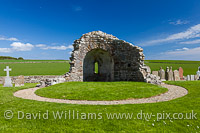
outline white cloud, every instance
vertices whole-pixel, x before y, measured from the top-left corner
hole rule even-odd
[[[183,47],[185,48],[181,48],[184,50],[189,50],[189,48]]]
[[[16,38],[7,38],[8,41],[20,41]]]
[[[10,53],[12,51],[11,48],[0,48],[0,53]]]
[[[24,44],[26,43],[17,42],[13,42],[11,45],[12,49],[16,51],[31,51],[34,47],[32,44],[28,43]]]
[[[186,30],[186,31],[171,35],[165,39],[168,40],[166,41],[171,40],[184,39],[188,39],[193,38],[200,37],[200,24],[196,25]]]
[[[180,42],[180,44],[200,44],[200,39],[195,40],[189,41]]]
[[[190,49],[185,47],[181,49],[176,49],[176,51],[179,51],[188,50]]]
[[[51,46],[43,47],[40,49],[48,50],[49,49],[58,50],[62,50],[73,49],[73,46],[71,45],[67,46]]]
[[[67,46],[61,45],[63,46],[48,46],[45,44],[41,44],[33,45],[29,43],[16,42],[12,42],[14,43],[10,44],[10,48],[0,48],[0,53],[10,53],[16,51],[30,51],[35,47],[45,50],[51,49],[54,50],[62,50],[73,49],[73,46],[71,45]]]
[[[10,48],[0,48],[0,53],[10,53],[14,51],[31,51],[34,47],[32,44],[28,43],[25,44],[20,42],[13,42],[10,46],[12,47]]]
[[[67,49],[73,49],[74,48],[73,45],[69,45],[68,47],[67,45]]]
[[[49,47],[42,48],[44,49],[48,49],[61,50],[66,50],[68,48],[65,46],[51,46],[53,47],[49,46]]]
[[[192,49],[186,48],[178,49],[177,51],[177,49],[173,51],[169,51],[167,52],[161,53],[159,58],[165,59],[180,60],[199,60],[200,54],[200,47],[195,47],[197,48],[190,48]]]
[[[173,21],[169,22],[169,24],[176,25],[182,25],[187,24],[191,21],[184,20],[180,20],[179,18],[179,20],[172,22]]]
[[[35,46],[40,48],[45,47],[47,46],[44,44],[39,44],[35,45]]]
[[[152,40],[147,42],[141,45],[145,46],[148,46],[155,45],[159,43],[164,43],[172,41],[176,41],[186,39],[188,39],[200,37],[200,24],[198,24],[196,25],[192,27],[191,27],[185,31],[179,33],[173,34],[163,39]]]
[[[1,35],[0,40],[7,41],[18,41],[18,39],[16,38],[12,38],[14,37],[9,38],[3,37]]]

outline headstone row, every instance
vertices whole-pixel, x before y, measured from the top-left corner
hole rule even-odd
[[[183,75],[183,71],[182,67],[178,67],[180,68],[178,70],[174,70],[174,72],[171,66],[170,68],[168,67],[166,68],[166,72],[161,66],[159,71],[152,71],[152,74],[158,76],[159,76],[161,81],[174,81],[187,80],[189,81],[200,80],[200,67],[199,67],[196,75],[187,75],[187,77],[184,77]]]
[[[198,71],[197,71],[196,75],[187,75],[186,80],[189,81],[200,80],[200,67],[198,67]]]
[[[170,68],[168,67],[166,68],[166,72],[161,66],[159,71],[152,71],[152,74],[160,77],[161,81],[177,81],[184,80],[183,73],[183,69],[181,67],[177,70],[174,70],[174,72],[171,66]]]

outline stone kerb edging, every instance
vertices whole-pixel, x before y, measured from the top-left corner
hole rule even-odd
[[[37,90],[41,88],[32,88],[28,89],[20,90],[14,93],[14,96],[20,98],[32,100],[48,102],[59,103],[74,104],[91,105],[111,105],[128,104],[135,104],[150,103],[154,103],[168,101],[178,98],[182,97],[188,94],[188,91],[184,88],[179,86],[164,84],[160,85],[168,89],[168,92],[155,96],[149,98],[133,99],[123,100],[105,101],[96,101],[78,100],[69,100],[61,99],[47,98],[36,95],[35,92]]]

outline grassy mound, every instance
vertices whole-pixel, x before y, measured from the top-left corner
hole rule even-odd
[[[40,89],[36,91],[36,94],[45,97],[61,99],[84,100],[118,100],[134,98],[144,98],[154,96],[163,93],[167,91],[167,89],[159,86],[154,85],[141,82],[66,82],[68,83],[64,83],[52,86],[46,88]]]

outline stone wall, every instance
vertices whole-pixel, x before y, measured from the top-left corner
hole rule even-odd
[[[38,82],[43,81],[47,79],[64,78],[63,77],[63,76],[52,75],[50,76],[24,76],[25,83],[40,83]],[[12,82],[15,83],[15,80],[19,77],[17,76],[11,76]],[[0,84],[3,84],[4,80],[5,77],[0,76]]]
[[[112,35],[104,33],[100,31],[94,31],[83,35],[80,39],[74,41],[74,49],[71,55],[70,60],[70,68],[69,72],[65,75],[67,81],[145,81],[146,75],[144,74],[145,70],[143,69],[145,65],[144,64],[144,60],[143,49],[139,47],[127,42],[123,40],[120,40]],[[98,74],[95,74],[94,67],[95,62],[98,62],[99,66],[98,68],[100,69]]]

